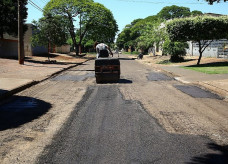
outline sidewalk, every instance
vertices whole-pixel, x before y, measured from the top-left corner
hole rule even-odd
[[[39,82],[44,80],[64,70],[68,69],[84,62],[88,60],[89,59],[77,58],[61,54],[53,54],[50,59],[54,62],[53,63],[49,63],[47,62],[48,58],[46,57],[29,57],[25,59],[24,65],[19,65],[17,60],[0,58],[0,100],[21,91],[22,90],[32,85],[39,83]]]
[[[143,59],[142,62],[146,64],[161,70],[167,73],[172,75],[175,79],[183,83],[197,85],[201,87],[211,91],[225,98],[226,101],[228,101],[228,74],[208,74],[186,69],[180,67],[183,65],[189,65],[196,64],[196,61],[184,62],[186,63],[172,65],[168,65],[156,64],[157,60],[155,62],[153,57],[148,56]],[[216,60],[221,61],[225,59],[218,59],[214,58],[210,59],[206,58],[202,58],[200,63],[207,62],[210,60]],[[198,57],[195,58],[198,59]],[[227,61],[228,61],[228,60],[224,60]]]
[[[187,84],[192,84],[200,86],[212,91],[218,94],[226,99],[228,99],[228,74],[208,74],[182,68],[181,68],[178,66],[160,66],[160,68],[164,71],[172,74],[176,80],[180,81]]]

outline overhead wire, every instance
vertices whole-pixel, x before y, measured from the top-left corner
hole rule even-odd
[[[38,10],[42,12],[44,12],[44,10],[42,9],[36,4],[31,0],[29,0],[28,3]]]
[[[33,0],[34,4],[35,2],[37,6],[41,6],[41,4],[39,4],[43,2],[42,1],[34,0]]]
[[[158,1],[154,2],[156,1],[142,0],[115,0],[118,1],[127,2],[140,3],[144,3],[159,4],[205,4],[201,2],[195,3],[197,2],[172,2],[162,1]]]
[[[46,11],[41,8],[35,3],[31,0],[30,0],[27,2],[37,9],[42,12],[45,13],[45,12]],[[56,27],[57,27],[54,23],[53,25]]]
[[[45,4],[49,3],[48,2],[44,0],[40,0]]]

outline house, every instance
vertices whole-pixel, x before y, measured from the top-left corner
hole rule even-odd
[[[228,58],[228,40],[226,39],[222,39],[220,40],[216,40],[212,41],[208,47],[204,50],[203,55],[204,57],[208,57],[223,58]],[[190,41],[189,43],[188,41],[189,47],[186,51],[188,55],[195,56],[199,56],[199,48],[198,43],[195,43]]]
[[[33,33],[33,25],[31,24],[27,24],[28,28],[24,35],[24,48],[25,56],[31,56],[43,54],[47,54],[48,52],[65,53],[69,53],[70,51],[70,46],[68,45],[64,45],[60,47],[52,46],[50,49],[51,51],[48,50],[48,46],[37,46],[33,47],[32,44],[31,40]],[[8,35],[6,32],[3,36],[4,39],[0,39],[0,57],[4,57],[17,58],[18,56],[18,38],[14,36]]]
[[[5,33],[3,36],[4,39],[1,39],[0,42],[0,57],[10,57],[14,58],[18,56],[18,37],[12,36]],[[40,54],[44,53],[48,53],[48,49],[46,47],[42,46],[32,47],[31,39],[33,31],[33,25],[31,24],[27,24],[28,28],[24,35],[24,50],[25,56],[31,56]]]
[[[225,58],[228,58],[228,40],[226,39],[222,39],[218,40],[213,40],[210,44],[204,51],[202,55],[205,57]],[[199,47],[198,43],[190,41],[188,41],[189,48],[187,50],[186,48],[187,55],[195,56],[199,56]],[[161,55],[162,55],[162,50],[160,46],[155,44],[154,47],[156,47],[156,54]],[[215,17],[224,16],[220,14],[209,13],[205,13],[204,15],[213,16]],[[161,23],[160,28],[162,27],[163,29],[164,25],[162,24]],[[160,44],[162,45],[163,43],[161,40]],[[154,54],[150,52],[149,54],[152,55]]]

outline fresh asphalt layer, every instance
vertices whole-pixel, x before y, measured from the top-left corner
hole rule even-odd
[[[219,147],[210,140],[201,136],[169,134],[156,122],[156,120],[146,112],[140,102],[134,101],[124,100],[119,90],[117,85],[103,84],[105,85],[90,86],[82,101],[78,104],[68,121],[54,139],[52,144],[47,146],[43,154],[36,163],[164,163],[187,163],[191,164],[206,163],[223,163],[228,161],[226,157],[221,153],[212,149],[211,147]]]

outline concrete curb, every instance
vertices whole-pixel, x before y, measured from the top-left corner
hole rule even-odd
[[[90,60],[88,58],[87,60],[79,64],[75,64],[71,66],[64,68],[58,71],[51,74],[52,75],[48,75],[48,77],[44,78],[39,79],[41,80],[35,80],[37,81],[33,80],[33,81],[20,86],[16,88],[6,92],[2,94],[0,94],[0,100],[3,100],[8,98],[15,94],[16,94],[28,88],[30,88],[30,87],[42,82],[56,76],[61,73],[67,70],[78,66],[79,65],[80,65]]]
[[[38,83],[40,82],[36,81],[33,81],[28,83],[27,83],[16,88],[6,92],[0,95],[0,100],[6,99],[7,98],[13,95],[22,91],[22,90],[26,90],[25,89],[37,84]]]
[[[215,93],[224,98],[224,100],[228,102],[228,91],[225,90],[217,87],[218,86],[215,86],[206,82],[198,82],[198,86],[199,85]]]

